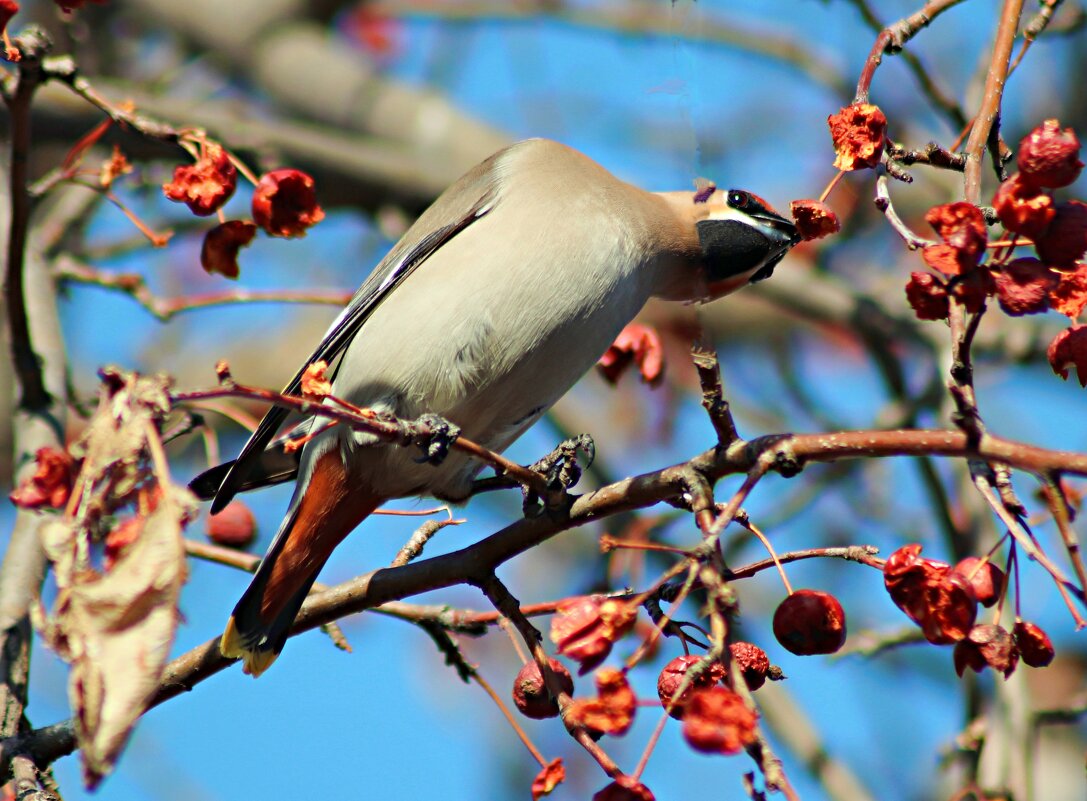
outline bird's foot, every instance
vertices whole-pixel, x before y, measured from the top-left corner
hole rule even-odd
[[[595,443],[589,434],[581,434],[563,441],[550,453],[527,468],[539,474],[545,479],[549,492],[549,498],[541,499],[538,494],[523,486],[523,509],[526,516],[536,516],[545,508],[549,508],[560,500],[580,480],[583,470],[591,465],[595,457]],[[579,454],[583,454],[583,464],[579,462]]]
[[[422,456],[417,459],[418,462],[438,465],[442,463],[448,455],[452,445],[460,435],[461,429],[453,423],[438,415],[432,414],[426,414],[411,422],[410,441],[422,450]]]

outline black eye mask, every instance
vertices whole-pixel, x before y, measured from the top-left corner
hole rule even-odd
[[[708,278],[710,282],[717,282],[752,270],[764,262],[780,245],[771,241],[753,226],[736,220],[703,220],[696,223],[696,229],[704,257],[708,267]]]

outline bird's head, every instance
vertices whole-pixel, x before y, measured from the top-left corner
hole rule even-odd
[[[786,253],[801,240],[794,224],[778,213],[765,201],[753,193],[741,189],[718,190],[711,186],[692,193],[667,193],[667,199],[685,217],[688,233],[693,222],[694,238],[688,235],[691,248],[697,243],[697,250],[692,254],[700,264],[696,285],[683,288],[679,293],[689,300],[711,300],[730,293],[750,283],[768,278]]]

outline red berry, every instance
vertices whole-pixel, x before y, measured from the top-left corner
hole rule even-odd
[[[317,203],[314,180],[304,172],[290,168],[274,170],[262,176],[252,196],[252,212],[254,221],[270,235],[282,237],[304,237],[305,230],[324,219],[324,212]]]
[[[791,201],[791,213],[798,230],[803,240],[812,240],[838,233],[841,229],[841,225],[835,213],[824,203],[817,200],[806,199]]]
[[[756,741],[757,714],[747,708],[740,696],[721,685],[709,688],[699,689],[688,701],[683,719],[683,734],[688,743],[696,750],[708,753],[735,754]]]
[[[558,704],[547,688],[538,664],[533,660],[525,663],[515,678],[513,686],[513,700],[519,711],[527,717],[534,719],[542,719],[554,717],[559,714]],[[566,667],[556,659],[552,658],[547,661],[552,670],[557,676],[562,690],[568,694],[572,694],[574,687],[572,676]]]
[[[880,163],[886,140],[887,118],[875,104],[855,103],[828,117],[828,122],[836,155],[834,167],[844,171],[875,167]]]
[[[1032,667],[1044,667],[1050,664],[1055,656],[1055,651],[1049,637],[1043,629],[1030,622],[1019,620],[1014,626],[1013,635],[1024,663]]]
[[[256,536],[256,522],[253,513],[245,503],[235,500],[230,503],[217,514],[207,518],[206,531],[209,538],[213,542],[220,545],[239,548],[249,545]]]
[[[175,168],[172,181],[162,186],[165,196],[172,201],[185,203],[193,214],[200,216],[208,216],[214,213],[226,203],[235,191],[237,179],[237,171],[225,150],[216,143],[206,142],[201,156],[193,165],[183,165]]]
[[[1018,162],[1024,181],[1041,187],[1056,188],[1067,186],[1075,181],[1083,167],[1078,157],[1080,144],[1072,128],[1061,129],[1057,119],[1048,119],[1036,128],[1021,141],[1018,156]]]
[[[773,630],[778,641],[789,651],[798,655],[833,654],[844,644],[846,636],[846,617],[841,605],[833,595],[815,590],[801,589],[788,596],[778,607],[773,618]]]
[[[768,656],[763,649],[749,642],[736,642],[729,645],[731,655],[743,672],[744,679],[749,689],[753,691],[759,689],[764,683],[771,666]]]
[[[1047,349],[1047,356],[1053,371],[1063,379],[1068,380],[1070,370],[1075,369],[1079,381],[1082,387],[1087,387],[1087,325],[1077,325],[1064,330],[1053,339]]]
[[[628,775],[620,775],[613,782],[592,796],[592,801],[655,801],[655,796],[647,787]]]
[[[1087,204],[1075,199],[1058,204],[1056,213],[1051,223],[1044,233],[1035,239],[1035,248],[1040,258],[1050,267],[1072,268],[1087,252]]]
[[[1058,287],[1060,279],[1057,274],[1036,258],[1020,258],[1012,261],[1002,267],[995,277],[998,298],[1001,309],[1010,316],[1041,313],[1047,311],[1050,305],[1050,293]]]
[[[946,286],[931,274],[923,272],[913,272],[905,288],[907,300],[919,320],[937,320],[948,319],[950,305]]]
[[[703,657],[696,655],[687,655],[674,658],[662,670],[658,677],[657,690],[662,703],[667,708],[681,685],[686,675],[694,665],[702,661]],[[719,663],[713,662],[687,684],[686,688],[669,711],[669,716],[681,720],[686,703],[697,689],[714,686],[725,677],[724,667]]]
[[[1042,235],[1056,214],[1052,198],[1038,187],[1026,184],[1021,180],[1021,176],[1017,173],[1008,180],[1001,184],[994,198],[993,204],[998,217],[1007,230],[1032,238]]]
[[[990,561],[981,559],[977,557],[967,557],[959,562],[953,569],[955,573],[962,575],[971,585],[976,600],[986,607],[992,607],[999,599],[1003,589],[1005,578],[1004,572]]]

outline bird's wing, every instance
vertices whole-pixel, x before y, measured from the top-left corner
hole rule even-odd
[[[300,390],[301,380],[307,367],[317,361],[331,362],[344,351],[360,328],[383,299],[442,246],[493,209],[497,201],[498,177],[494,166],[499,154],[479,165],[448,189],[416,222],[370,275],[330,327],[319,345],[283,390],[283,394],[295,394]],[[288,415],[288,409],[273,407],[265,416],[219,484],[211,508],[212,515],[222,509],[244,485],[255,483],[251,474],[259,465],[262,454]],[[196,486],[206,473],[193,480]]]

